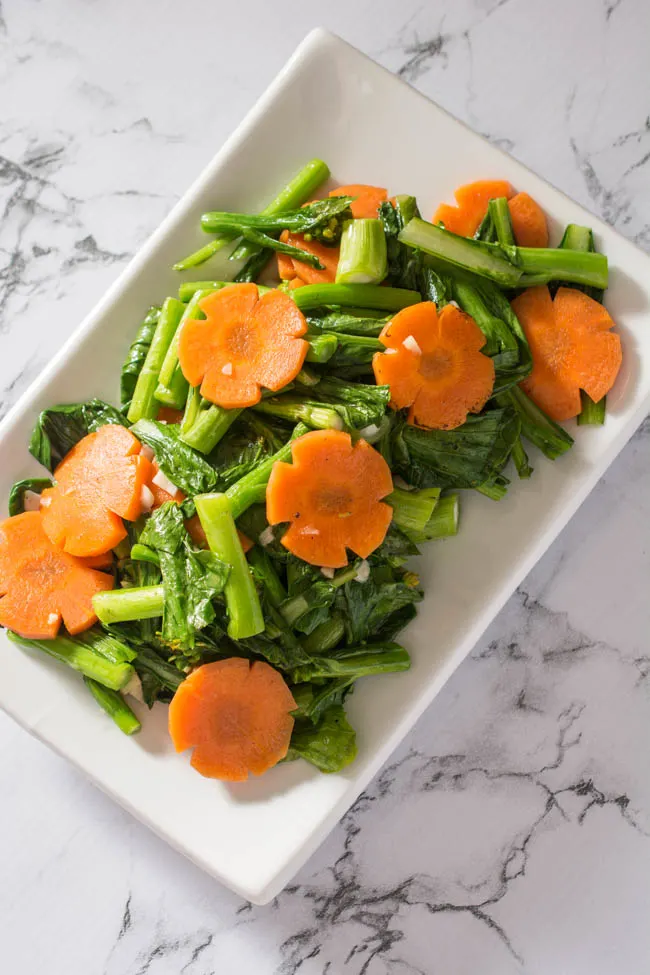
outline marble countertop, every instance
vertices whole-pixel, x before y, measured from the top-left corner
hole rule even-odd
[[[647,421],[390,762],[285,892],[270,907],[252,907],[221,888],[88,784],[75,770],[0,715],[0,934],[3,970],[27,975],[231,975],[384,975],[560,975],[646,975],[650,968],[650,600],[650,426]],[[143,2],[128,0],[0,0],[0,414],[24,390],[220,145],[308,30],[319,24],[332,28],[643,246],[650,249],[650,96],[647,83],[650,10],[647,0],[419,0],[273,4],[258,0],[229,5],[202,0]]]

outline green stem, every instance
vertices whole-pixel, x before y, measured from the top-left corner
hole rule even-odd
[[[179,298],[182,302],[186,303],[191,300],[194,295],[197,291],[203,291],[207,294],[212,293],[234,283],[227,281],[194,281],[192,282],[185,282],[180,285],[178,291]],[[272,290],[271,288],[262,285],[258,285],[258,291],[260,295]]]
[[[199,266],[207,261],[239,236],[237,233],[221,233],[211,241],[173,265],[173,269],[179,271],[184,271]]]
[[[336,275],[336,283],[345,284],[379,284],[387,275],[387,249],[385,233],[381,221],[377,219],[355,219],[346,222],[341,239],[340,252]]]
[[[181,331],[186,321],[197,318],[205,318],[199,306],[204,297],[214,292],[208,290],[195,292],[188,304],[184,308],[172,339],[168,347],[159,372],[158,381],[155,393],[156,400],[162,404],[180,410],[186,403],[189,385],[182,372],[179,361],[179,344]]]
[[[599,402],[594,402],[584,390],[581,390],[581,400],[582,408],[577,420],[578,425],[603,425],[605,421],[606,411],[606,395]]]
[[[269,216],[299,207],[310,198],[320,185],[329,178],[330,170],[326,163],[319,159],[313,159],[302,168],[296,175],[262,211],[262,215]],[[258,249],[248,243],[243,243],[233,252],[232,259],[246,259],[252,257]]]
[[[123,733],[130,736],[138,732],[141,728],[141,723],[119,692],[109,689],[90,678],[84,676],[84,681],[92,695],[100,706],[111,718]]]
[[[225,434],[241,413],[241,409],[227,410],[216,405],[210,405],[207,409],[203,408],[198,409],[196,417],[191,424],[186,425],[184,420],[181,430],[180,439],[187,444],[203,454],[209,454]]]
[[[164,586],[160,584],[151,586],[111,590],[98,593],[93,597],[93,608],[99,619],[105,625],[135,620],[152,619],[163,615],[164,599]]]
[[[333,652],[327,656],[315,656],[309,665],[295,669],[292,675],[293,680],[297,683],[307,680],[334,677],[360,677],[375,674],[381,674],[405,671],[410,668],[410,658],[408,652],[402,647],[394,643],[372,644],[358,648],[347,648]]]
[[[491,479],[476,487],[476,490],[480,493],[494,501],[500,501],[507,495],[507,484],[501,479],[497,478],[495,479]]]
[[[232,568],[224,589],[224,594],[229,617],[228,634],[232,639],[239,640],[254,636],[262,632],[265,626],[261,608],[254,581],[239,539],[228,497],[223,494],[208,494],[195,497],[196,510],[207,538],[210,550]]]
[[[256,577],[263,587],[269,602],[277,610],[287,598],[287,593],[276,571],[271,559],[265,551],[256,544],[248,554],[248,561]]]
[[[488,212],[491,217],[498,243],[502,245],[511,246],[515,245],[515,240],[508,202],[505,197],[490,199],[488,206]]]
[[[547,248],[532,248],[518,247],[506,249],[508,253],[514,252],[513,256],[522,272],[518,287],[528,287],[531,283],[538,284],[553,281],[565,281],[605,290],[608,285],[608,262],[605,255],[592,252]]]
[[[131,549],[130,556],[131,560],[145,562],[160,567],[160,558],[157,552],[148,546],[140,543],[135,543]]]
[[[422,539],[416,538],[415,542],[453,536],[458,533],[459,525],[459,496],[456,492],[440,498],[424,530]]]
[[[327,405],[298,399],[285,394],[285,396],[263,399],[253,408],[254,411],[269,415],[295,423],[302,422],[315,429],[329,429],[342,430],[344,426],[342,418],[334,408]]]
[[[11,631],[7,631],[7,637],[14,643],[42,651],[86,676],[113,690],[120,690],[127,685],[134,672],[133,666],[128,662],[111,660],[96,651],[87,643],[70,636],[58,636],[52,639],[40,640],[26,639]]]
[[[262,273],[273,254],[273,250],[269,248],[263,248],[249,258],[232,280],[236,283],[250,282],[256,283],[258,278]],[[263,291],[260,286],[258,290]]]
[[[332,650],[339,644],[345,633],[345,625],[343,619],[340,614],[336,613],[320,624],[307,636],[302,641],[303,648],[311,655],[317,655],[324,654]]]
[[[533,472],[533,468],[530,466],[528,457],[520,436],[515,442],[512,449],[511,456],[517,470],[518,475],[520,479],[529,479]]]
[[[168,348],[174,337],[178,325],[185,309],[183,304],[175,298],[167,298],[162,307],[154,335],[141,371],[138,377],[127,416],[131,424],[143,418],[154,419],[157,413],[159,405],[155,397],[159,374]]]
[[[385,287],[367,284],[318,284],[316,285],[307,285],[294,291],[292,295],[297,305],[303,312],[329,305],[344,306],[352,306],[389,312],[395,312],[421,301],[421,296],[419,292],[406,289]]]
[[[521,434],[542,451],[547,458],[554,460],[570,449],[573,444],[573,439],[565,430],[546,415],[524,392],[519,386],[515,386],[495,397],[500,406],[509,406],[514,408],[518,413],[521,423]]]
[[[384,500],[393,507],[393,523],[409,535],[414,532],[423,532],[433,513],[439,500],[441,492],[441,488],[428,488],[410,491],[395,487],[389,496]]]
[[[434,257],[488,278],[507,288],[516,287],[522,272],[505,255],[497,246],[458,236],[418,218],[414,218],[399,234],[399,240],[410,247],[419,249]]]
[[[281,611],[282,615],[289,626],[293,626],[303,615],[311,609],[311,604],[308,598],[309,589],[305,593],[301,593],[287,599],[281,607]],[[333,578],[327,582],[331,588],[336,589],[355,578],[358,570],[356,564],[354,563],[335,574]]]
[[[293,432],[290,441],[283,446],[280,450],[260,463],[257,468],[229,487],[226,492],[233,518],[238,519],[246,509],[259,500],[260,492],[264,490],[268,482],[274,464],[279,461],[290,461],[292,441],[307,432],[308,428],[303,423],[298,423]]]

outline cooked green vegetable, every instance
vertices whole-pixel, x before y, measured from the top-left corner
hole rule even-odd
[[[128,736],[138,732],[141,728],[141,724],[132,710],[118,691],[112,690],[85,675],[84,681],[90,692],[102,709],[109,715],[120,730]]]
[[[121,371],[120,390],[121,407],[123,411],[128,410],[136,385],[138,377],[142,369],[152,341],[160,315],[160,308],[152,306],[149,310],[138,331],[135,338],[130,347]]]
[[[128,647],[122,645],[116,640],[103,634],[91,631],[76,637],[68,636],[58,636],[52,639],[35,640],[24,638],[8,630],[7,637],[14,643],[33,649],[38,649],[106,687],[118,691],[124,688],[133,676],[134,670],[128,659],[136,655],[131,655]],[[112,651],[113,657],[121,655],[121,659],[112,659],[108,654]]]
[[[25,496],[27,492],[38,495],[47,488],[52,487],[53,483],[51,479],[47,478],[29,478],[16,482],[12,487],[9,495],[8,504],[8,514],[12,516],[22,513],[25,509]]]
[[[336,275],[336,284],[379,284],[387,275],[387,254],[386,239],[381,221],[377,219],[357,219],[347,221],[341,237],[340,254]]]
[[[160,372],[168,349],[173,340],[186,307],[175,298],[167,298],[163,304],[153,337],[137,380],[127,415],[129,422],[134,423],[143,418],[153,419],[158,412],[159,404],[155,396]]]
[[[30,453],[45,467],[53,471],[73,447],[88,434],[94,432],[106,424],[114,424],[126,426],[126,420],[122,413],[100,399],[93,399],[88,402],[51,407],[41,412],[31,436],[29,447]]]
[[[213,467],[198,453],[180,439],[177,430],[172,426],[148,419],[141,419],[133,426],[132,432],[141,442],[148,445],[155,453],[158,466],[169,480],[188,496],[192,497],[197,494],[211,491],[217,484],[217,475]]]

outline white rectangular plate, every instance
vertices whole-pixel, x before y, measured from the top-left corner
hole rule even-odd
[[[253,209],[262,206],[307,160],[318,155],[327,161],[337,182],[369,182],[388,187],[391,193],[414,193],[425,216],[459,184],[479,178],[505,178],[534,197],[549,215],[556,241],[561,227],[570,221],[592,225],[612,270],[607,303],[624,340],[624,368],[608,401],[608,420],[603,428],[580,428],[574,450],[554,464],[536,456],[533,480],[514,484],[500,505],[467,491],[463,498],[461,534],[453,541],[430,544],[420,567],[426,598],[404,639],[414,659],[408,674],[362,680],[349,703],[350,719],[358,730],[359,758],[344,775],[325,776],[301,762],[275,769],[262,778],[232,788],[202,778],[191,769],[186,755],[174,755],[166,730],[166,708],[159,705],[143,715],[144,731],[134,740],[121,736],[95,705],[76,676],[50,660],[21,651],[1,637],[0,705],[27,729],[73,762],[116,801],[223,883],[255,903],[265,903],[285,885],[362,790],[482,634],[494,616],[581,503],[650,408],[650,259],[603,223],[345,43],[321,30],[311,33],[251,113],[57,357],[0,426],[0,499],[4,507],[12,482],[36,470],[26,448],[36,413],[47,405],[98,396],[115,401],[121,361],[147,306],[176,291],[180,279],[170,268],[173,261],[201,243],[198,220],[205,209]],[[211,276],[201,267],[191,277]]]

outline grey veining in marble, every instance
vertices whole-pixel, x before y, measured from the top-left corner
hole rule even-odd
[[[286,891],[268,908],[252,907],[225,891],[107,800],[65,763],[0,715],[0,928],[3,972],[57,975],[295,975],[520,975],[646,975],[650,969],[650,601],[650,426],[646,423],[382,772]],[[649,4],[644,0],[419,0],[273,4],[251,0],[228,6],[208,0],[148,4],[140,0],[0,0],[0,412],[4,413],[100,295],[232,129],[305,33],[319,23],[335,30],[645,247],[650,249],[650,90],[648,86]]]

